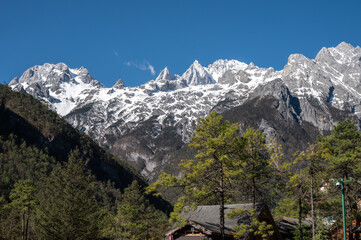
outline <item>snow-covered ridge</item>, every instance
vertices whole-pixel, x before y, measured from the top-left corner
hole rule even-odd
[[[218,60],[204,68],[197,60],[180,76],[176,74],[172,77],[170,70],[166,67],[157,78],[137,87],[125,87],[123,81],[119,80],[112,88],[106,88],[91,76],[86,68],[72,69],[63,63],[35,66],[27,70],[19,79],[15,78],[9,84],[13,89],[24,90],[50,104],[60,115],[65,116],[78,109],[87,106],[101,105],[106,111],[107,119],[114,119],[104,124],[109,126],[121,116],[124,122],[135,122],[143,120],[155,114],[166,115],[173,114],[178,122],[186,116],[190,122],[203,115],[220,101],[231,96],[235,99],[245,99],[258,85],[263,84],[278,78],[282,79],[292,93],[298,96],[312,96],[320,100],[331,99],[329,90],[333,87],[332,98],[332,103],[339,108],[342,108],[346,101],[356,103],[361,97],[361,73],[360,68],[361,49],[343,42],[334,48],[322,48],[314,60],[309,59],[301,54],[292,54],[283,71],[275,71],[271,68],[267,69],[259,68],[252,63],[248,64],[233,60]],[[345,99],[346,91],[348,97]]]
[[[121,79],[111,88],[106,88],[91,76],[87,70],[83,67],[76,69],[72,69],[63,63],[52,64],[47,63],[41,66],[37,65],[27,70],[19,79],[15,78],[8,84],[14,89],[23,90],[30,93],[47,102],[62,116],[66,115],[76,108],[90,101],[102,101],[106,102],[113,101],[121,102],[125,109],[131,109],[136,105],[140,104],[146,100],[164,98],[164,95],[177,95],[187,89],[187,91],[204,91],[209,88],[211,93],[220,77],[227,71],[234,73],[245,70],[248,65],[234,60],[219,60],[206,68],[200,65],[196,60],[182,76],[176,75],[172,78],[169,69],[165,68],[156,79],[137,87],[125,87]],[[218,90],[228,88],[222,84],[222,86],[218,86]],[[128,121],[136,120],[134,116],[131,116]],[[249,88],[250,84],[244,83],[245,87]],[[256,80],[261,80],[259,77],[254,74]]]
[[[342,110],[350,110],[361,120],[361,48],[343,42],[333,48],[322,48],[315,59],[310,59],[300,54],[294,54],[290,56],[283,70],[277,72],[272,68],[259,68],[252,63],[248,64],[233,60],[218,60],[204,68],[197,60],[181,75],[176,74],[172,75],[170,69],[165,68],[155,80],[151,80],[140,86],[134,87],[126,87],[120,78],[110,89],[105,87],[91,76],[86,68],[72,69],[63,63],[53,64],[46,64],[29,68],[19,79],[15,78],[9,84],[14,90],[25,91],[43,101],[65,118],[69,123],[85,132],[104,146],[111,148],[113,143],[151,118],[153,126],[149,131],[149,138],[156,139],[164,127],[173,127],[184,142],[188,142],[198,119],[207,115],[211,110],[224,111],[241,105],[250,99],[272,95],[279,102],[275,105],[281,116],[289,117],[298,122],[306,121],[312,124],[320,130],[330,130],[334,123],[330,116],[329,105]],[[146,162],[145,171],[152,171],[155,165],[150,159],[151,155],[143,158]],[[296,106],[292,106],[290,94],[297,100]],[[129,152],[129,161],[136,161]],[[263,121],[260,126],[269,126]],[[140,156],[137,152],[133,156]]]

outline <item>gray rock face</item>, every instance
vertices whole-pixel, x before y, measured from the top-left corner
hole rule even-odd
[[[288,62],[282,71],[276,71],[272,68],[259,68],[253,63],[247,64],[232,60],[219,60],[204,68],[197,60],[181,75],[171,76],[169,69],[165,68],[156,79],[137,87],[125,87],[123,81],[119,80],[112,88],[106,88],[91,76],[85,68],[71,69],[63,63],[35,66],[25,71],[19,79],[15,78],[9,84],[14,90],[27,92],[42,100],[66,119],[69,123],[85,132],[107,149],[125,159],[139,169],[145,177],[151,178],[158,172],[163,170],[177,158],[176,154],[183,149],[190,140],[199,119],[214,111],[225,113],[229,120],[233,119],[241,125],[252,124],[266,133],[268,138],[273,138],[287,144],[287,134],[296,134],[287,131],[288,127],[294,131],[305,131],[299,137],[309,136],[304,141],[310,141],[310,137],[330,130],[339,120],[352,115],[361,118],[361,49],[342,42],[336,48],[322,48],[315,59],[309,59],[301,54],[294,54],[289,57]],[[261,113],[252,111],[266,111]],[[242,113],[236,111],[248,111]],[[236,119],[232,116],[240,116]]]
[[[191,86],[203,85],[215,83],[215,81],[205,69],[201,66],[197,60],[191,65],[191,66],[182,76],[183,79],[185,79],[188,85]]]
[[[156,79],[156,81],[163,80],[171,80],[171,75],[169,69],[166,67],[158,76]]]
[[[358,47],[355,48],[346,43],[341,43],[335,48],[322,48],[317,55],[315,60],[311,60],[301,55],[291,55],[288,62],[283,71],[282,78],[293,93],[298,96],[312,96],[319,99],[322,104],[327,103],[339,109],[353,111],[353,109],[360,108],[360,102],[359,104],[361,90],[360,88],[361,78],[360,74],[361,70],[360,65],[361,49]]]
[[[112,88],[117,89],[121,89],[125,87],[124,83],[122,79],[119,79],[113,86]]]

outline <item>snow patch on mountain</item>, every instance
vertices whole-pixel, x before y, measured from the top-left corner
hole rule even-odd
[[[111,88],[107,88],[92,77],[85,67],[72,69],[63,63],[55,64],[46,64],[30,68],[19,78],[14,78],[9,85],[15,90],[27,92],[47,103],[51,108],[55,110],[74,126],[80,129],[105,146],[111,147],[111,142],[132,131],[142,123],[154,117],[155,125],[149,133],[153,139],[157,139],[165,127],[174,127],[184,143],[189,141],[199,118],[204,117],[212,110],[222,111],[241,105],[248,100],[266,95],[270,95],[279,100],[277,109],[282,115],[299,122],[306,121],[313,124],[321,130],[330,130],[333,124],[328,108],[328,104],[338,109],[351,111],[361,119],[361,48],[352,46],[346,43],[341,43],[334,48],[322,48],[315,59],[310,59],[301,54],[291,54],[283,70],[277,72],[272,68],[259,68],[252,62],[248,64],[233,60],[218,60],[206,67],[202,66],[197,60],[181,75],[171,75],[169,68],[164,68],[155,80],[151,80],[138,87],[126,87],[121,79]],[[148,156],[133,155],[129,154],[129,158],[135,161],[139,158],[147,164],[143,170],[148,173],[157,167],[157,163],[152,162]]]

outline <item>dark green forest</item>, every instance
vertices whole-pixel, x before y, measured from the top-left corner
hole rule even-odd
[[[170,204],[160,198],[144,194],[146,183],[134,169],[101,148],[85,134],[73,128],[45,105],[25,93],[13,92],[5,85],[0,85],[0,239],[140,239],[163,238],[163,233],[168,225],[166,213],[170,211]],[[132,211],[125,211],[132,207]]]

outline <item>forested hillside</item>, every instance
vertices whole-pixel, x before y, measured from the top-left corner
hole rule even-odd
[[[154,222],[159,221],[158,232],[166,225],[166,216],[163,212],[168,212],[171,206],[162,199],[146,196],[143,192],[143,188],[146,184],[142,177],[124,162],[108,153],[82,132],[74,128],[30,95],[13,91],[5,85],[0,85],[0,239],[113,239],[120,234],[132,236],[134,229],[130,226],[134,221],[130,215],[120,216],[117,212],[130,205],[124,199],[134,198],[143,200],[138,205],[134,202],[134,209],[149,215],[149,219],[156,218]],[[149,228],[147,237],[161,234]],[[156,210],[154,205],[163,211]],[[137,224],[142,226],[142,221]]]

